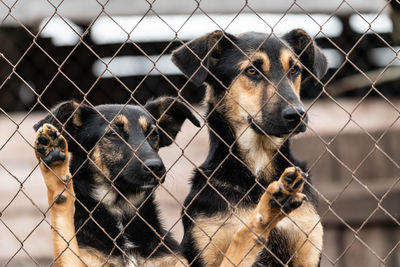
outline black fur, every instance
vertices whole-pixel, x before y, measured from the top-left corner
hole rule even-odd
[[[203,37],[192,41],[186,44],[173,53],[172,60],[186,76],[190,77],[192,82],[199,86],[207,79],[211,70],[215,66],[221,55],[222,50],[219,48],[223,45],[228,46],[235,37],[220,31],[216,31]]]
[[[173,98],[166,97],[151,101],[143,108],[131,105],[103,105],[93,108],[87,105],[79,105],[72,101],[62,103],[53,109],[49,115],[34,126],[35,131],[45,123],[53,124],[67,139],[72,157],[70,164],[70,171],[73,176],[73,183],[76,196],[74,220],[79,246],[93,247],[106,255],[121,256],[128,252],[137,253],[143,257],[154,257],[178,251],[178,244],[163,228],[151,188],[161,182],[166,171],[157,153],[159,147],[169,145],[176,136],[186,118],[190,120],[196,125],[200,124],[185,105]],[[123,211],[119,216],[112,212],[108,206],[93,197],[93,192],[100,186],[95,177],[101,177],[107,185],[112,184],[118,194],[114,202],[132,211],[128,212]],[[110,173],[110,177],[101,176],[93,164],[92,153],[95,147],[103,152],[100,157],[106,169]],[[162,127],[164,132],[157,136],[143,131],[138,122],[139,117],[145,117],[156,134],[162,130],[153,129],[155,125]],[[110,129],[108,121],[113,121],[117,114],[122,114],[129,120],[128,130],[117,124]],[[153,174],[142,165],[148,160],[160,161],[160,169],[153,171],[158,177],[154,178]],[[146,195],[143,200],[135,206],[125,198],[142,192]],[[105,139],[108,147],[102,147]]]
[[[183,212],[184,236],[181,246],[185,257],[196,266],[201,266],[205,264],[198,255],[200,251],[195,245],[191,230],[198,215],[206,215],[210,217],[220,212],[228,211],[230,206],[247,207],[254,207],[270,182],[279,178],[286,168],[295,165],[306,171],[305,164],[295,159],[290,150],[290,140],[286,141],[279,149],[272,160],[275,176],[262,180],[258,184],[254,183],[257,178],[244,163],[245,159],[240,155],[233,124],[228,120],[225,112],[230,112],[219,108],[213,104],[218,103],[238,75],[244,75],[238,67],[238,62],[248,57],[249,51],[259,50],[266,53],[270,59],[270,73],[252,77],[254,84],[271,81],[279,84],[276,90],[286,99],[280,99],[274,107],[269,107],[266,100],[264,109],[269,109],[262,117],[263,121],[250,125],[257,134],[265,134],[278,136],[305,131],[305,126],[298,121],[295,125],[288,125],[282,118],[282,110],[290,104],[295,107],[302,106],[286,79],[287,75],[278,61],[280,50],[287,47],[299,56],[304,69],[302,74],[303,80],[309,76],[308,70],[318,78],[323,76],[327,69],[326,59],[310,37],[303,30],[293,30],[280,39],[260,33],[251,32],[236,36],[217,31],[192,41],[174,51],[172,59],[182,72],[196,84],[207,84],[212,92],[206,115],[210,129],[210,148],[206,161],[195,172],[191,180],[191,190],[185,201],[185,211]],[[285,233],[273,230],[268,241],[268,247],[279,259],[285,263],[290,259]],[[281,266],[278,260],[265,250],[261,254],[255,266]],[[307,196],[309,201],[316,205],[317,201],[316,194],[309,185],[312,181],[308,177],[303,192]],[[254,66],[260,74],[262,70],[257,62],[252,62]],[[305,115],[301,121],[307,122]]]

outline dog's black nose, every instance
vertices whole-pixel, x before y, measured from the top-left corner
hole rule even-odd
[[[151,172],[158,176],[160,178],[165,172],[165,168],[163,162],[159,159],[148,159],[150,160],[146,160],[142,163],[144,163],[143,168],[145,172],[151,173]]]
[[[301,106],[289,106],[282,110],[282,118],[286,121],[288,125],[295,126],[300,123],[302,118],[305,118],[305,111],[303,107]]]

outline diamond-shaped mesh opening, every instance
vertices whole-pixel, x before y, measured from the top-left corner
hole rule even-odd
[[[399,65],[400,4],[397,0],[361,2],[357,1],[284,1],[280,2],[246,1],[215,2],[211,0],[191,1],[160,0],[131,3],[127,1],[14,1],[0,1],[0,176],[3,182],[0,191],[0,234],[5,245],[0,254],[0,264],[7,266],[49,266],[65,258],[86,264],[85,252],[79,253],[74,243],[77,236],[79,247],[91,246],[103,252],[97,267],[107,263],[119,266],[173,266],[178,262],[187,266],[199,264],[250,266],[260,252],[266,266],[273,264],[279,266],[317,264],[320,256],[322,266],[400,266],[399,247],[400,152],[397,146],[400,132]],[[257,72],[262,68],[253,61],[265,43],[270,43],[295,28],[304,28],[311,38],[295,58],[304,66],[303,76],[312,76],[302,84],[301,96],[309,119],[304,135],[271,134],[257,123],[257,117],[269,121],[273,118],[263,110],[276,104],[277,99],[289,107],[295,106],[282,90],[291,72],[289,68],[278,80],[268,72],[259,72],[260,79],[270,84],[269,91],[259,106],[255,98],[248,104],[243,99],[252,97],[248,91],[238,94],[236,85],[247,74],[243,68],[230,82],[210,62],[230,53],[220,54],[220,43],[230,47],[242,61]],[[51,228],[58,224],[51,215],[63,202],[62,197],[46,202],[47,190],[39,166],[46,167],[35,158],[33,125],[47,116],[67,140],[72,157],[69,168],[75,188],[74,194],[68,177],[54,169],[43,175],[62,185],[61,194],[75,200],[76,209],[75,222],[71,214],[60,216],[75,223],[74,232],[65,234],[64,228]],[[300,165],[285,149],[274,143],[291,138],[293,155],[300,160],[307,162],[306,174],[312,174],[313,183],[306,181],[303,193],[314,192],[319,200],[316,216],[301,212],[306,204],[289,213],[285,202],[277,204],[276,196],[269,195],[274,180],[278,180],[285,166]],[[315,42],[329,61],[327,74],[321,78],[313,72],[315,66],[303,63],[308,50]],[[269,208],[280,211],[281,218],[271,218],[261,231],[255,227],[255,210],[261,196],[270,197]],[[198,54],[185,60],[201,63],[186,77],[171,61],[171,53],[179,47]],[[263,32],[266,39],[250,52],[235,40],[248,31]],[[211,37],[201,52],[186,42],[216,31],[223,31],[223,35],[216,34],[220,42],[214,43]],[[67,111],[52,114],[52,109],[58,102],[74,100]],[[208,87],[194,85],[199,73],[207,76]],[[187,120],[189,111],[200,121],[200,127],[195,127]],[[149,181],[138,185],[131,182],[139,173]],[[153,153],[152,159],[162,159],[162,166],[149,161],[145,153]],[[274,44],[294,50],[289,40]],[[58,240],[60,245],[53,256],[52,239]],[[246,231],[248,238],[237,238]],[[229,67],[239,65],[234,59]],[[265,144],[276,148],[265,150]],[[116,104],[111,108],[100,104]],[[279,236],[282,228],[287,235]],[[209,88],[218,88],[218,94]]]

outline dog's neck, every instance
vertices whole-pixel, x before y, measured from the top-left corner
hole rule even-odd
[[[142,203],[146,196],[146,192],[134,193],[127,194],[124,196],[109,185],[105,184],[101,184],[94,187],[91,192],[90,195],[94,200],[101,203],[110,213],[116,217],[120,217],[124,216],[128,217],[132,217],[135,215],[137,207]]]
[[[275,168],[272,161],[278,149],[284,141],[284,139],[273,136],[262,135],[258,134],[249,126],[247,122],[240,123],[236,122],[229,122],[222,112],[214,109],[212,104],[209,103],[207,116],[210,127],[210,142],[214,147],[210,148],[209,156],[217,154],[217,149],[229,149],[231,153],[240,158],[246,165],[251,172],[257,179],[270,180],[270,177],[275,174]],[[231,145],[231,149],[227,147]]]
[[[274,173],[274,168],[272,164],[272,160],[279,146],[281,146],[284,139],[273,136],[269,136],[257,134],[254,130],[247,125],[243,124],[235,127],[235,135],[237,139],[237,144],[241,155],[244,161],[253,174],[259,179],[265,179],[269,180],[268,177]]]

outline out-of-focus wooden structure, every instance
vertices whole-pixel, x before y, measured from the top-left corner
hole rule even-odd
[[[195,105],[200,115],[204,111],[197,105],[203,97],[204,88],[197,88],[179,73],[163,75],[139,75],[98,78],[92,68],[100,58],[131,56],[157,56],[169,53],[184,41],[175,39],[120,43],[99,43],[94,41],[90,26],[97,16],[154,16],[202,14],[232,15],[245,13],[255,17],[257,13],[292,14],[331,14],[339,20],[342,30],[339,36],[316,35],[316,42],[328,52],[333,50],[348,61],[331,68],[322,83],[329,82],[324,89],[335,96],[327,97],[320,84],[315,87],[311,82],[305,87],[304,96],[309,107],[310,127],[307,133],[294,141],[296,155],[309,163],[315,186],[320,196],[319,210],[325,229],[324,249],[321,266],[400,266],[400,210],[398,206],[400,199],[400,151],[397,144],[400,136],[400,89],[395,67],[379,65],[372,54],[382,48],[393,52],[393,64],[398,64],[395,54],[396,48],[390,32],[357,32],[350,22],[353,15],[374,14],[379,17],[389,13],[391,7],[382,0],[371,1],[359,0],[336,1],[290,0],[250,0],[247,7],[243,1],[223,1],[207,0],[199,1],[157,0],[153,2],[141,1],[114,0],[103,6],[106,1],[83,1],[73,0],[59,1],[19,0],[14,4],[9,1],[0,2],[0,120],[0,175],[2,183],[0,190],[0,265],[15,266],[48,265],[51,261],[51,249],[49,221],[45,216],[47,209],[44,186],[30,143],[33,139],[32,125],[44,115],[43,108],[49,108],[59,101],[73,98],[89,101],[93,104],[137,102],[144,103],[147,99],[160,95],[178,95],[176,88],[182,89],[179,94]],[[184,152],[174,145],[160,152],[167,166],[172,166],[164,188],[156,192],[168,225],[178,238],[183,234],[179,220],[180,206],[188,189],[187,181],[193,169],[205,159],[208,146],[206,126],[199,130],[186,125],[178,139],[178,145],[185,148]],[[77,45],[55,45],[52,39],[39,35],[35,37],[43,20],[52,16],[69,20],[86,32]]]

